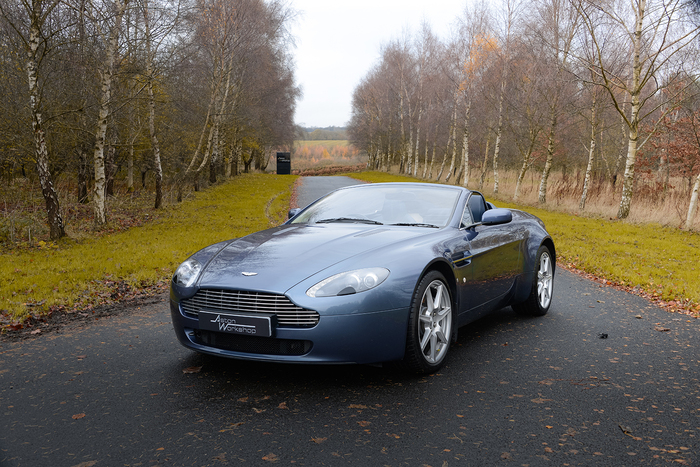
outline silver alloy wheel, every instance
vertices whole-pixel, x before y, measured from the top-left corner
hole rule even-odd
[[[540,260],[539,269],[537,273],[537,295],[539,304],[542,309],[547,309],[551,301],[553,288],[553,274],[551,257],[547,251],[543,251]]]
[[[418,328],[418,339],[421,351],[426,361],[431,364],[441,363],[447,353],[451,331],[452,324],[451,301],[449,290],[441,280],[433,280],[424,292],[420,305],[420,320]]]

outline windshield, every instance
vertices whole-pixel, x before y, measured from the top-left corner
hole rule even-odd
[[[443,227],[449,222],[460,194],[460,189],[426,184],[421,186],[397,184],[389,185],[360,185],[334,192],[321,199],[292,221],[293,224],[306,223],[330,223],[341,222],[364,223],[378,225],[413,225],[423,227]]]

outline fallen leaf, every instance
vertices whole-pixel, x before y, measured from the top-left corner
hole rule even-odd
[[[667,332],[671,329],[660,326],[659,327],[658,325],[654,327],[655,330],[659,332]]]
[[[545,452],[550,453],[554,452],[553,451],[552,448],[548,447],[546,447],[544,448]]]
[[[263,460],[271,462],[276,462],[279,460],[278,456],[273,453],[271,453],[267,455],[262,457]]]
[[[623,432],[623,433],[628,434],[632,432],[631,428],[627,427],[629,426],[618,425]]]
[[[370,425],[372,423],[368,421],[359,421],[357,422],[361,427],[365,427]]]
[[[288,411],[288,407],[286,402],[283,402],[278,405],[278,409],[287,409]]]
[[[263,409],[253,408],[254,411],[259,414],[260,413],[264,412],[267,409]]]
[[[315,443],[318,444],[320,444],[328,439],[325,437],[323,438],[314,438],[310,439]]]
[[[182,370],[184,374],[189,374],[198,373],[201,371],[202,367],[203,366],[199,366],[197,367],[189,367]]]
[[[359,404],[352,404],[347,408],[354,409],[367,409],[367,406]]]
[[[80,413],[72,416],[72,420],[73,419],[75,420],[84,418],[87,415],[84,413]]]

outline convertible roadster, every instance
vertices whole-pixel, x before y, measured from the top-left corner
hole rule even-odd
[[[367,363],[393,362],[412,372],[433,372],[442,366],[460,327],[508,305],[519,314],[545,315],[551,305],[555,267],[555,247],[541,220],[527,212],[493,207],[480,193],[455,186],[415,183],[361,184],[332,192],[303,209],[290,210],[288,221],[280,226],[209,246],[194,254],[177,268],[171,283],[171,314],[177,338],[186,347],[202,353],[247,360],[305,363]]]

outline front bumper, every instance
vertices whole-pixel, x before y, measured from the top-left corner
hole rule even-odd
[[[364,364],[399,360],[403,358],[406,342],[406,334],[409,312],[408,308],[401,308],[363,313],[359,312],[338,313],[336,309],[331,315],[321,312],[318,324],[310,328],[276,327],[274,337],[254,337],[200,330],[198,319],[182,312],[179,303],[171,298],[170,306],[173,324],[178,339],[183,346],[201,353],[231,358],[247,360],[296,363],[351,363]]]

